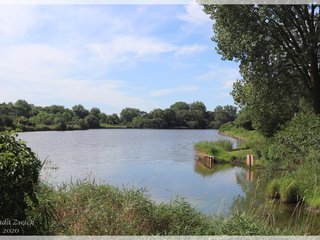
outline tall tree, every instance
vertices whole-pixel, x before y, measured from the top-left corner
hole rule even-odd
[[[320,114],[320,12],[320,5],[206,5],[205,10],[215,21],[213,28],[215,33],[213,40],[217,43],[217,49],[224,59],[240,61],[240,71],[243,77],[236,85],[233,93],[235,100],[244,105],[254,105],[256,110],[266,105],[265,109],[255,113],[259,118],[271,117],[275,114],[279,116],[281,112],[285,116],[283,121],[291,117],[297,109],[300,98],[309,99],[315,113]],[[266,116],[262,117],[266,112]]]

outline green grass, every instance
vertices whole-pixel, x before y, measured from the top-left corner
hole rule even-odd
[[[262,166],[266,166],[265,153],[267,151],[269,144],[269,140],[264,136],[256,130],[252,130],[250,131],[240,127],[235,126],[233,123],[228,123],[223,125],[219,128],[219,133],[228,136],[236,138],[240,140],[238,148],[241,150],[247,150],[247,152],[243,151],[241,152],[239,157],[245,157],[247,153],[248,154],[253,154],[254,156],[255,161],[255,165]]]
[[[282,182],[278,179],[273,179],[267,186],[267,187],[266,191],[269,197],[272,198],[277,198],[281,197],[279,195],[280,184]]]
[[[198,212],[185,201],[181,199],[175,199],[168,203],[163,203],[157,204],[151,200],[144,190],[122,188],[122,189],[108,185],[97,185],[90,183],[84,182],[79,184],[62,186],[55,189],[47,185],[42,184],[38,192],[39,204],[32,209],[29,214],[30,218],[34,220],[37,227],[37,232],[33,234],[54,235],[273,235],[288,234],[288,231],[280,230],[275,227],[271,227],[250,216],[243,214],[234,215],[228,218],[209,216]]]
[[[251,154],[251,150],[249,149],[232,149],[232,145],[231,141],[227,140],[221,140],[217,141],[202,141],[198,143],[195,144],[195,148],[196,152],[205,154],[211,156],[215,156],[216,161],[219,162],[229,162],[233,160],[239,160],[242,162],[240,163],[245,163],[246,156],[247,154]]]
[[[106,129],[113,128],[117,129],[122,128],[128,128],[126,127],[128,126],[119,124],[117,125],[110,125],[112,124],[101,123],[100,126],[102,128],[108,128]]]
[[[288,178],[283,178],[282,180],[281,178],[279,189],[280,200],[281,202],[290,203],[297,203],[301,197],[299,193],[299,188],[296,181],[292,179]]]

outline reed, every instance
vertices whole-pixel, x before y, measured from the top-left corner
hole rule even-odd
[[[147,194],[145,189],[121,188],[108,185],[99,185],[87,182],[82,182],[75,184],[67,184],[57,187],[49,186],[43,183],[38,192],[39,204],[31,210],[29,214],[30,218],[34,219],[38,227],[38,231],[33,234],[52,235],[275,235],[288,234],[288,231],[280,229],[276,227],[271,227],[252,216],[244,214],[236,214],[228,218],[224,218],[216,216],[208,216],[198,212],[188,203],[182,199],[174,199],[168,203],[155,204]]]

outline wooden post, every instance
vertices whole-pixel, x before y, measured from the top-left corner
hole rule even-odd
[[[247,157],[247,166],[251,166],[250,167],[254,165],[254,159],[252,154],[248,154]]]
[[[247,158],[247,166],[250,166],[250,161],[251,163],[250,159],[250,155],[248,153]]]
[[[254,160],[253,155],[249,155],[251,156],[250,159],[250,166],[253,166],[254,164]]]

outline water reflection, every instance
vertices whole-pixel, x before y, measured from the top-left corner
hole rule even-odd
[[[216,164],[211,168],[206,167],[200,160],[195,160],[194,169],[195,172],[203,176],[204,177],[208,177],[217,172],[232,168],[233,166],[230,164]]]
[[[231,208],[233,213],[240,213],[245,212],[259,217],[265,221],[277,227],[290,227],[291,230],[302,231],[309,234],[320,234],[320,216],[307,210],[302,204],[291,204],[281,203],[280,201],[268,198],[267,193],[266,195],[267,178],[261,170],[248,168],[236,173],[237,182],[245,194],[236,198],[233,202]]]

